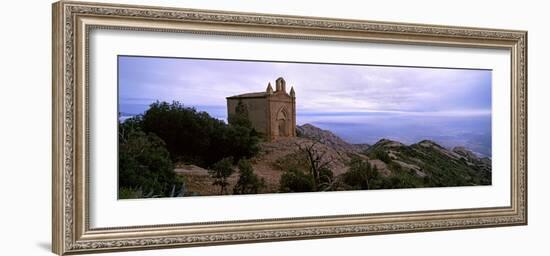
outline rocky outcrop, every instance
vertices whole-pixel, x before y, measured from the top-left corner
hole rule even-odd
[[[363,144],[355,145],[348,143],[333,133],[327,130],[324,130],[315,126],[311,124],[304,124],[296,127],[297,131],[297,137],[307,138],[312,140],[317,141],[323,144],[339,151],[343,151],[360,152],[363,147],[365,147],[361,145]]]
[[[430,140],[423,140],[410,146],[399,142],[386,139],[382,139],[370,147],[366,152],[370,159],[381,159],[387,164],[393,173],[400,170],[410,172],[421,178],[432,179],[436,186],[440,186],[478,185],[486,185],[491,184],[491,160],[487,158],[478,157],[475,153],[463,147],[448,149]]]

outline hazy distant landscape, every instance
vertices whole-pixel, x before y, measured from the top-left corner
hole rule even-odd
[[[439,116],[435,114],[431,115],[410,115],[399,113],[363,113],[359,112],[344,113],[297,112],[297,124],[302,125],[308,123],[313,124],[320,128],[332,131],[349,143],[356,144],[362,143],[373,144],[382,138],[400,141],[406,144],[412,144],[423,139],[429,139],[437,142],[446,147],[465,146],[481,156],[491,157],[491,115],[483,114],[467,116]],[[121,104],[122,119],[143,113],[149,108],[149,104]],[[207,112],[213,117],[227,121],[227,111],[225,106],[193,106],[198,110]]]

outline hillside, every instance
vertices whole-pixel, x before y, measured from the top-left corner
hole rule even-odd
[[[365,152],[370,158],[381,159],[387,164],[389,169],[395,174],[402,172],[411,174],[411,182],[418,186],[457,186],[480,185],[491,185],[491,160],[488,158],[479,158],[472,152],[463,147],[458,147],[451,150],[443,147],[432,141],[428,140],[424,140],[408,146],[398,142],[385,139],[382,139],[371,147]]]
[[[480,158],[464,147],[459,147],[452,149],[447,149],[432,141],[426,140],[410,145],[406,145],[397,141],[382,139],[373,145],[362,144],[356,145],[348,143],[333,133],[310,124],[306,124],[297,127],[297,138],[284,138],[270,142],[263,142],[259,144],[260,150],[258,154],[250,159],[254,172],[266,181],[266,189],[261,193],[274,193],[278,192],[281,176],[287,169],[295,169],[307,172],[307,165],[301,148],[310,145],[329,162],[328,167],[332,172],[336,180],[342,178],[345,173],[349,171],[352,158],[366,161],[377,169],[379,177],[372,181],[371,189],[382,188],[397,188],[485,185],[491,184],[491,160],[487,158]],[[177,167],[176,172],[181,176],[185,176],[188,182],[189,190],[201,194],[213,194],[211,181],[206,170],[192,165]],[[229,178],[230,187],[234,185],[238,179],[236,173]]]
[[[260,149],[258,154],[250,160],[256,174],[265,180],[267,186],[266,193],[273,192],[278,192],[280,179],[283,172],[289,165],[295,168],[303,168],[303,160],[300,154],[300,146],[303,146],[315,144],[314,149],[324,154],[324,158],[330,161],[329,167],[336,176],[343,174],[348,170],[348,164],[352,156],[368,160],[366,155],[360,154],[361,150],[365,148],[365,145],[356,146],[348,143],[343,140],[329,131],[323,130],[307,123],[306,125],[297,127],[298,137],[292,138],[282,138],[275,141],[269,142],[264,141],[259,144]],[[189,190],[202,194],[213,194],[215,190],[211,185],[211,180],[206,169],[198,167],[194,165],[181,165],[175,170],[178,175],[186,177]],[[229,182],[231,187],[237,182],[237,174],[235,173],[230,177]],[[383,162],[376,160],[373,162],[380,164],[380,170],[386,167]]]
[[[324,130],[315,126],[311,124],[304,124],[296,127],[298,137],[301,137],[319,141],[319,142],[337,150],[347,152],[357,152],[355,153],[363,152],[371,146],[368,144],[352,144],[348,143],[339,137],[328,130]]]

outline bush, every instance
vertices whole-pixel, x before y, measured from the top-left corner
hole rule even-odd
[[[387,164],[391,163],[392,160],[388,153],[380,149],[376,150],[375,150],[369,154],[370,157],[374,159],[378,159],[382,161]]]
[[[399,164],[395,162],[392,162],[387,165],[388,169],[389,169],[395,173],[403,171],[403,167]]]
[[[423,187],[424,179],[416,176],[416,175],[407,170],[400,170],[396,172],[392,178],[396,178],[393,182],[393,188],[412,188]]]
[[[379,178],[379,174],[376,166],[373,167],[368,161],[361,159],[357,157],[353,157],[350,162],[349,166],[349,170],[343,174],[343,182],[348,185],[355,189],[372,189],[374,188],[371,183],[375,180]]]
[[[145,196],[143,194],[142,190],[138,188],[134,188],[120,187],[118,193],[118,198],[121,199],[129,199],[144,198]]]
[[[323,191],[329,188],[330,188],[331,185],[334,179],[334,175],[332,171],[329,169],[325,167],[326,168],[321,168],[319,172],[319,182],[318,189],[319,191]]]
[[[119,175],[118,179],[119,185],[119,198],[134,198],[143,197],[144,193],[150,195],[150,197],[162,197],[170,195],[170,191],[175,185],[175,178],[174,167],[170,158],[170,154],[165,147],[164,141],[154,134],[148,134],[132,126],[134,119],[129,122],[121,125],[119,131]]]
[[[177,101],[170,104],[163,102],[157,102],[152,104],[142,117],[141,126],[144,131],[150,133],[154,133],[166,142],[166,146],[174,161],[178,161],[189,162],[206,168],[226,157],[233,157],[234,161],[251,157],[258,152],[258,146],[259,138],[256,131],[243,121],[233,125],[227,125],[223,121],[213,118],[207,112],[200,112],[193,108],[185,107]]]
[[[310,168],[306,154],[303,152],[297,151],[278,158],[274,164],[275,165],[273,166],[282,171],[293,170],[300,171],[305,173],[309,172]]]
[[[310,192],[314,191],[315,186],[314,181],[312,176],[296,170],[292,169],[287,171],[286,171],[281,175],[280,184],[280,192]]]
[[[247,107],[240,99],[238,103],[235,110],[235,114],[230,115],[228,116],[228,120],[229,124],[237,126],[247,127],[248,128],[252,128],[252,124],[249,119],[248,116],[249,112]]]
[[[207,171],[214,180],[213,185],[220,187],[220,195],[227,194],[227,187],[229,184],[227,180],[234,172],[232,165],[233,161],[233,157],[224,158],[212,165],[211,169]]]
[[[255,174],[252,166],[248,160],[243,159],[238,162],[239,174],[239,178],[233,190],[233,194],[255,194],[259,193],[259,191],[265,187],[265,180],[262,178],[260,178]]]

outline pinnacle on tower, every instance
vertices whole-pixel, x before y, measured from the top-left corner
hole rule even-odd
[[[280,77],[278,79],[277,77],[276,84],[276,91],[282,91],[286,93],[286,80],[285,82],[284,78]]]
[[[291,97],[295,97],[295,91],[293,87],[293,85],[290,90],[290,95]]]
[[[273,94],[273,89],[270,82],[269,82],[267,87],[266,89],[266,93],[269,94]]]

